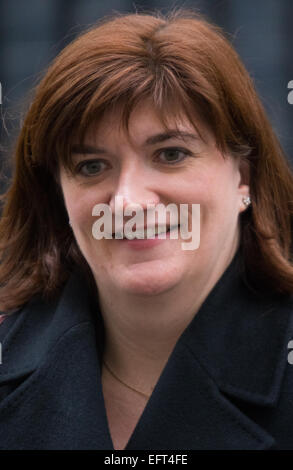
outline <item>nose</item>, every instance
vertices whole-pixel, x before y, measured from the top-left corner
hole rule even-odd
[[[138,165],[133,165],[133,168],[126,168],[121,172],[118,183],[114,191],[112,192],[109,204],[113,215],[115,212],[115,207],[117,210],[117,201],[119,200],[120,207],[118,208],[124,212],[126,207],[130,210],[137,210],[140,208],[146,212],[148,205],[155,205],[160,202],[160,198],[156,190],[153,186],[150,174],[142,168],[138,168]],[[116,208],[115,205],[115,199],[116,201]]]

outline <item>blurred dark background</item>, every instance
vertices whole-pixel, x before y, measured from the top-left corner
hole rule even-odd
[[[251,75],[274,128],[291,162],[293,161],[293,106],[288,103],[288,82],[293,79],[293,0],[214,0],[178,1],[156,0],[150,1],[112,0],[103,1],[97,0],[0,0],[0,81],[2,86],[1,123],[1,137],[2,157],[8,154],[17,134],[30,98],[30,93],[41,77],[48,64],[64,46],[78,34],[101,17],[116,11],[126,13],[148,11],[156,8],[164,13],[175,7],[192,7],[203,13],[227,32]]]

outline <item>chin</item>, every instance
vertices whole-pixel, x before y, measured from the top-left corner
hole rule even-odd
[[[130,294],[137,295],[146,296],[150,296],[148,297],[159,295],[164,293],[172,289],[172,286],[164,284],[165,285],[160,285],[153,283],[152,285],[148,284],[132,285],[124,286],[124,291],[126,291]]]
[[[120,277],[118,281],[120,289],[126,292],[133,294],[151,296],[161,294],[173,288],[179,281],[178,277],[176,273],[156,272],[153,271],[148,273],[142,273],[140,274],[132,272],[125,273],[122,278],[122,273],[120,273]]]

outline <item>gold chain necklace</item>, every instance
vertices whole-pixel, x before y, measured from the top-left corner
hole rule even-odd
[[[107,363],[103,359],[103,363],[112,376],[121,383],[128,388],[145,397],[145,398],[149,398],[150,396],[139,390],[129,385],[120,379],[111,369]]]

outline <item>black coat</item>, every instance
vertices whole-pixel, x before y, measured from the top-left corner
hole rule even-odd
[[[257,449],[293,449],[293,367],[288,360],[288,343],[293,337],[292,296],[280,298],[268,296],[263,299],[251,293],[238,273],[238,253],[180,338],[127,445],[126,450]],[[105,412],[100,375],[100,364],[103,345],[103,321],[96,302],[92,299],[82,274],[77,269],[67,283],[61,296],[54,301],[46,302],[37,296],[18,312],[3,322],[0,328],[0,338],[2,342],[2,363],[0,367],[0,449],[113,449]]]

